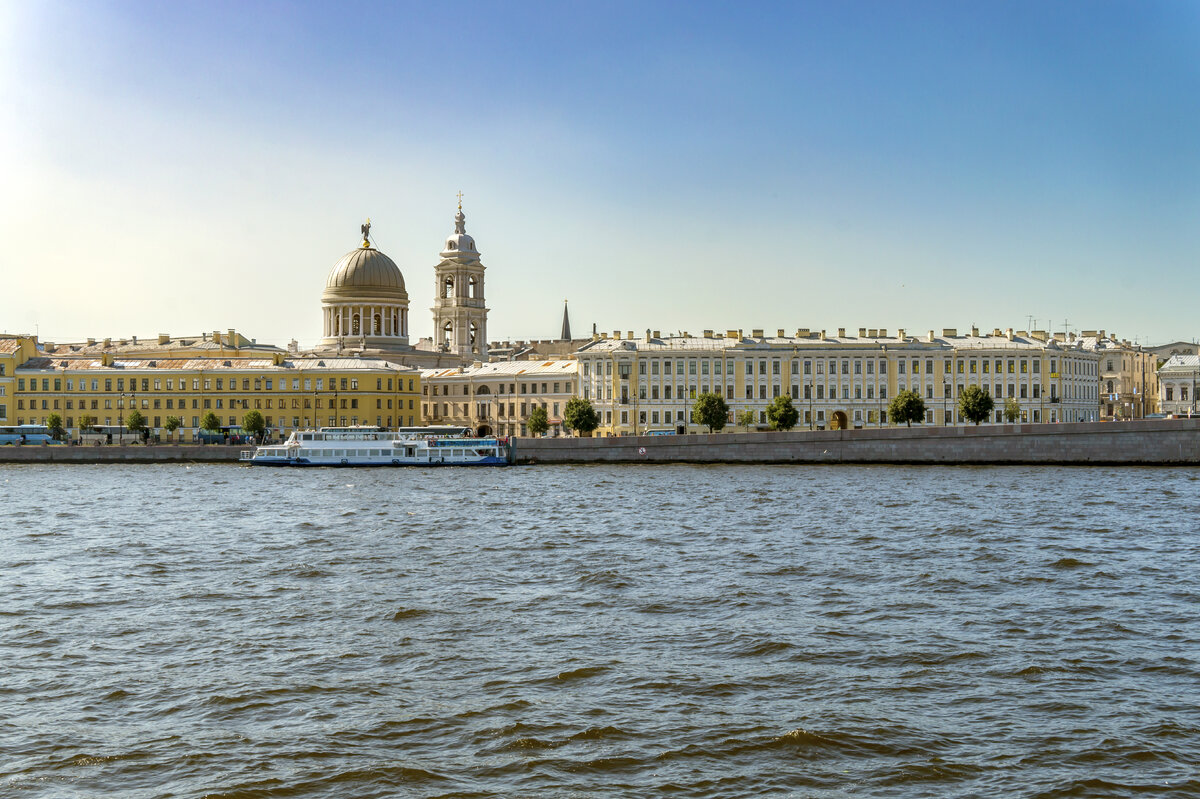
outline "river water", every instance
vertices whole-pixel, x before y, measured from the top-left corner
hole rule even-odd
[[[0,797],[668,797],[1200,796],[1200,469],[715,466],[597,466],[373,470],[265,470],[226,465],[0,467]]]

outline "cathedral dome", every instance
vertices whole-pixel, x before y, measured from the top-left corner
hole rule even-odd
[[[352,296],[380,299],[408,299],[403,275],[393,260],[385,254],[372,247],[364,246],[347,253],[334,265],[327,279],[323,300]]]
[[[326,288],[387,288],[405,290],[403,275],[393,260],[385,254],[371,247],[360,247],[346,254],[335,265],[327,278]]]

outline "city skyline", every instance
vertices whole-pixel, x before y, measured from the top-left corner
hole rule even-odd
[[[314,344],[321,336],[319,295],[331,265],[359,243],[358,226],[370,216],[377,245],[402,269],[412,303],[412,339],[430,336],[436,255],[453,222],[457,191],[488,271],[489,339],[555,338],[567,297],[576,334],[617,330],[908,328],[1104,329],[1146,344],[1196,337],[1188,296],[1196,291],[1200,162],[1197,150],[1200,12],[1195,6],[1099,4],[756,6],[750,9],[701,4],[575,6],[458,4],[450,15],[413,5],[336,12],[312,7],[175,7],[119,3],[0,9],[0,99],[16,112],[0,123],[0,234],[4,237],[0,328],[60,340],[235,328],[266,342]]]

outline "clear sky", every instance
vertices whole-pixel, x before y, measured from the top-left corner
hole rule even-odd
[[[1200,2],[391,3],[47,2],[0,0],[0,330],[34,332],[51,341],[236,328],[263,342],[313,344],[320,335],[319,296],[332,263],[358,243],[359,224],[370,216],[375,240],[407,278],[414,338],[431,335],[432,272],[462,189],[467,222],[488,267],[489,338],[557,337],[565,297],[569,298],[574,331],[723,329],[1012,327],[1103,328],[1146,344],[1197,337],[1200,274]]]

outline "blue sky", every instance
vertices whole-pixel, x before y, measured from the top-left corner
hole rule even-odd
[[[47,340],[237,328],[264,341],[313,343],[319,336],[319,295],[331,264],[357,243],[358,225],[370,215],[377,242],[406,274],[415,336],[431,334],[432,270],[461,188],[469,225],[488,266],[489,338],[554,337],[568,297],[575,329],[697,331],[706,328],[1008,327],[1103,328],[1146,343],[1195,338],[1200,225],[1200,5],[1185,3],[496,3],[323,5],[290,3],[19,3],[0,7],[0,183],[0,330],[37,331]]]

